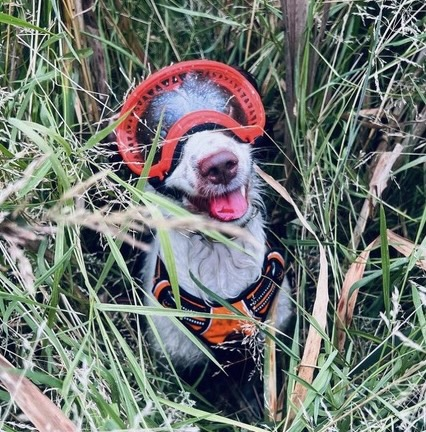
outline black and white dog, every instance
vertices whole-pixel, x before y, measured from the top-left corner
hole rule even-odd
[[[264,212],[258,179],[253,169],[252,142],[263,133],[264,113],[258,93],[246,78],[235,69],[216,62],[202,60],[177,64],[154,74],[141,84],[129,98],[121,112],[127,116],[117,130],[117,139],[121,155],[135,173],[141,175],[155,136],[160,139],[155,157],[149,172],[149,181],[157,192],[171,197],[190,212],[203,215],[221,223],[243,227],[256,241],[236,237],[231,245],[212,240],[197,231],[171,230],[169,234],[175,262],[182,309],[191,312],[180,321],[214,353],[231,343],[233,350],[246,337],[251,335],[250,322],[268,320],[273,303],[277,307],[274,326],[283,330],[291,315],[291,301],[282,258],[279,252],[269,249],[266,241]],[[155,238],[143,270],[144,289],[148,294],[151,304],[172,308],[176,307],[166,262],[166,256],[159,239]],[[177,366],[183,368],[206,362],[208,358],[185,334],[165,316],[154,317],[155,326],[170,357]],[[234,315],[232,319],[215,318],[215,314]],[[195,316],[199,312],[211,314],[211,318]],[[151,337],[153,346],[160,349],[155,337]],[[241,315],[241,320],[235,319],[236,314]]]

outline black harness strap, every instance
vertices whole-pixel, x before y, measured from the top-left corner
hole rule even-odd
[[[248,326],[244,326],[244,317],[242,320],[215,318],[214,315],[235,315],[235,309],[243,315],[253,318],[263,323],[266,319],[285,276],[285,264],[282,254],[276,250],[269,250],[265,257],[261,276],[236,298],[225,300],[231,305],[233,310],[215,302],[207,304],[201,299],[191,294],[179,286],[180,297],[182,310],[211,314],[211,317],[184,317],[180,319],[186,327],[209,347],[215,347],[229,340],[234,340],[251,334]],[[173,294],[167,270],[162,260],[158,256],[154,281],[153,294],[160,304],[168,308],[176,308],[176,303]]]

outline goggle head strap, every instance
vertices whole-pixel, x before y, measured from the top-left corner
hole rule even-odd
[[[165,138],[160,145],[158,150],[161,154],[160,160],[150,168],[148,177],[154,180],[154,183],[163,182],[168,175],[172,172],[180,158],[180,152],[182,141],[188,139],[194,131],[211,130],[213,124],[215,130],[228,131],[234,135],[241,141],[245,143],[253,143],[257,138],[263,134],[263,129],[259,126],[255,125],[251,126],[243,126],[231,117],[226,114],[210,110],[201,110],[184,115],[178,122],[172,125]],[[129,166],[135,174],[140,175],[144,167],[144,162],[141,157],[139,161],[133,160]],[[131,156],[134,159],[138,157],[139,153],[132,153]]]

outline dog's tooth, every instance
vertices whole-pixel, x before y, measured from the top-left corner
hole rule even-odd
[[[245,186],[241,186],[240,190],[243,197],[246,198],[247,192],[247,190]]]

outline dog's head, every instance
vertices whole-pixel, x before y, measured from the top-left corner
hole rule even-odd
[[[182,193],[183,204],[192,212],[201,212],[221,221],[238,221],[243,223],[252,213],[251,207],[253,186],[252,158],[249,144],[241,142],[238,138],[230,133],[217,131],[200,131],[188,137],[182,149],[178,164],[172,173],[165,181],[165,187]]]
[[[253,213],[253,201],[256,196],[253,186],[251,147],[256,138],[262,135],[265,119],[264,111],[258,94],[249,81],[235,69],[217,62],[203,60],[177,64],[154,74],[137,87],[123,107],[122,113],[128,115],[117,130],[117,138],[121,155],[135,173],[147,172],[150,183],[160,192],[171,194],[181,199],[183,205],[192,212],[202,213],[223,222],[233,221],[240,224],[245,223]],[[155,154],[148,171],[145,165],[154,146]]]

